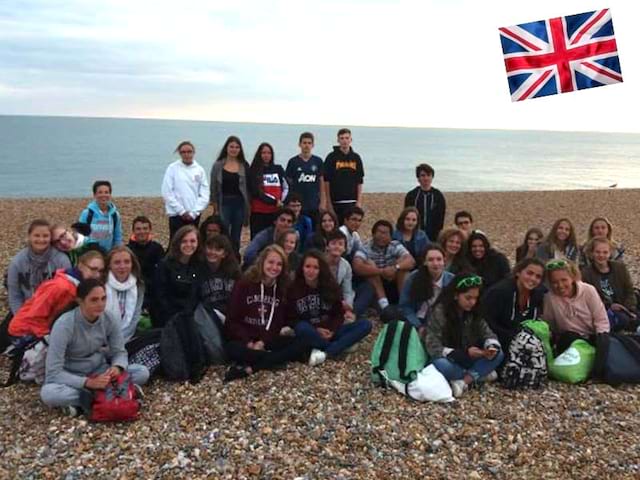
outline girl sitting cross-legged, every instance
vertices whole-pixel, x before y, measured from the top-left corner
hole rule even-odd
[[[286,316],[285,293],[288,284],[287,257],[282,248],[276,245],[271,245],[263,249],[256,261],[241,279],[235,283],[228,307],[226,321],[224,326],[227,341],[226,348],[228,357],[237,364],[230,367],[225,376],[224,381],[230,381],[248,376],[259,370],[276,369],[291,361],[304,359],[309,347],[300,338],[282,335],[281,331],[286,325]]]
[[[460,397],[471,384],[498,379],[495,370],[501,363],[504,357],[498,339],[481,316],[478,302],[482,283],[482,278],[474,274],[458,274],[443,291],[436,304],[432,318],[427,326],[425,343],[427,352],[433,360],[433,365],[450,381],[454,397]]]
[[[329,267],[324,255],[319,251],[312,249],[304,253],[296,274],[296,281],[288,292],[289,318],[291,323],[295,325],[295,335],[313,348],[308,363],[313,366],[324,362],[327,357],[334,358],[366,336],[371,330],[371,323],[365,318],[354,320],[352,311],[343,309],[341,290]],[[353,321],[344,324],[346,317]]]
[[[107,294],[103,283],[95,278],[79,282],[76,295],[77,307],[61,316],[54,325],[50,336],[46,362],[45,383],[41,390],[41,397],[44,403],[51,407],[65,407],[67,415],[76,416],[79,411],[82,390],[102,390],[123,371],[127,369],[135,385],[143,385],[149,379],[149,371],[142,365],[129,364],[119,319],[106,312]],[[108,346],[109,359],[106,354],[105,346]]]

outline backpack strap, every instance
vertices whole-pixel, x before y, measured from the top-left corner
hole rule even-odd
[[[112,227],[113,232],[112,233],[113,238],[115,238],[116,230],[117,212],[114,210],[111,215],[112,221],[113,226]]]
[[[88,212],[87,217],[85,223],[90,226],[94,216],[94,211],[90,209],[88,209]]]
[[[412,324],[408,322],[404,322],[403,330],[402,331],[400,341],[398,357],[398,362],[400,377],[402,380],[407,381],[411,379],[407,372],[406,373],[407,361],[408,345],[411,334],[414,328]]]
[[[386,334],[378,361],[378,365],[374,369],[374,373],[378,373],[379,371],[383,369],[388,360],[392,345],[394,340],[398,322],[397,320],[393,320],[387,324],[387,329]]]

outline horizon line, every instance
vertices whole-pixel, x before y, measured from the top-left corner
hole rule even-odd
[[[344,127],[355,128],[407,129],[422,130],[459,130],[492,131],[533,132],[566,133],[593,133],[604,134],[609,133],[631,135],[640,135],[640,131],[609,131],[587,130],[552,130],[524,128],[512,128],[450,127],[418,126],[384,125],[329,124],[315,123],[279,122],[237,121],[192,119],[184,118],[146,117],[100,116],[84,116],[72,114],[8,114],[0,113],[0,117],[24,117],[47,118],[62,118],[127,120],[175,121],[190,122],[215,123],[247,124],[252,125],[276,125],[299,126],[333,127],[340,128]]]

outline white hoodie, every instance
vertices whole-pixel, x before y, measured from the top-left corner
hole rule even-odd
[[[162,196],[165,203],[165,210],[168,216],[178,216],[188,213],[194,218],[201,214],[207,207],[209,202],[209,185],[207,176],[203,168],[195,161],[189,165],[184,164],[181,160],[177,160],[169,165],[165,173],[161,189]]]

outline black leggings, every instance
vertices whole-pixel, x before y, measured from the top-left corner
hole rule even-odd
[[[265,350],[254,350],[247,347],[244,343],[236,341],[228,342],[226,346],[228,357],[239,364],[245,366],[249,366],[255,371],[259,370],[272,369],[292,361],[304,361],[309,349],[306,343],[295,337],[284,336],[280,336],[265,345]]]

